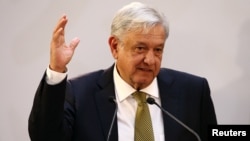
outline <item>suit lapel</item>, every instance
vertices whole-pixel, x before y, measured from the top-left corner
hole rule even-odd
[[[106,141],[111,124],[112,120],[115,110],[116,106],[115,103],[110,102],[109,99],[111,96],[115,98],[114,84],[113,79],[113,70],[114,66],[111,67],[103,72],[103,73],[100,77],[98,84],[100,88],[100,90],[95,93],[95,97],[97,108],[99,115],[100,120],[102,125],[103,133]],[[110,136],[110,141],[117,141],[118,139],[118,138],[117,119],[116,119],[113,126],[113,129]]]
[[[179,107],[178,108],[179,102],[177,97],[178,95],[176,94],[178,94],[174,88],[174,78],[170,73],[169,75],[170,71],[168,69],[165,69],[161,70],[157,78],[158,82],[159,91],[161,99],[161,104],[163,108],[175,116],[179,115],[178,111]],[[171,118],[163,113],[164,131],[165,136],[165,140],[170,140],[173,138],[173,134],[175,131],[174,127],[176,127],[176,122]]]

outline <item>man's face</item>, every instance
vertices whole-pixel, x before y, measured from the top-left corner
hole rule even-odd
[[[117,48],[112,50],[112,46],[111,49],[114,57],[117,61],[117,69],[120,76],[124,80],[134,88],[138,90],[147,87],[153,80],[158,74],[160,69],[162,58],[163,51],[166,37],[164,29],[161,25],[157,25],[151,29],[147,32],[143,32],[142,30],[131,31],[126,33],[121,40],[115,39],[113,40],[117,40]]]

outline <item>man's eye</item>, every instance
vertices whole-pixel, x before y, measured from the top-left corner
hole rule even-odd
[[[156,48],[155,51],[160,53],[161,52],[164,50],[161,48]]]
[[[154,53],[155,51],[155,55],[160,56],[158,55],[162,55],[163,51],[163,48],[155,48]]]
[[[136,47],[140,50],[142,50],[144,48],[142,47]]]
[[[141,52],[145,50],[145,48],[143,47],[136,47],[136,51],[140,51]]]

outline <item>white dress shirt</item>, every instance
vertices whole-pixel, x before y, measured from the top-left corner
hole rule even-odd
[[[134,128],[135,116],[137,107],[137,103],[131,94],[137,90],[133,88],[122,79],[118,73],[116,67],[114,67],[113,75],[114,77],[115,90],[116,98],[118,106],[117,118],[118,122],[118,140],[121,141],[134,141]],[[165,140],[164,135],[164,128],[162,114],[161,110],[156,106],[154,105],[149,105],[149,107],[153,128],[155,141],[163,141]],[[48,84],[53,85],[60,83],[67,75],[67,73],[59,73],[52,70],[48,67],[46,71],[46,80]],[[157,83],[157,79],[155,78],[151,84],[147,87],[141,90],[142,91],[150,95],[147,96],[153,97],[157,103],[161,104],[160,101],[159,92]]]
[[[118,137],[119,141],[134,141],[134,127],[136,111],[137,107],[137,103],[136,101],[131,94],[136,91],[136,90],[123,80],[117,72],[116,65],[113,72],[114,78],[115,90],[118,107],[117,120],[118,118]],[[150,112],[152,122],[155,141],[163,141],[165,140],[164,135],[164,128],[162,114],[161,110],[155,105],[152,105],[148,104]],[[160,102],[159,91],[157,83],[157,79],[155,78],[151,84],[147,87],[146,88],[139,90],[149,94],[148,96],[154,98],[156,102],[160,104]]]

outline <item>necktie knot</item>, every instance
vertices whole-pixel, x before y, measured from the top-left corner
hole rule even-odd
[[[144,103],[146,102],[146,93],[139,91],[137,91],[133,93],[133,95],[139,106],[140,106]]]

